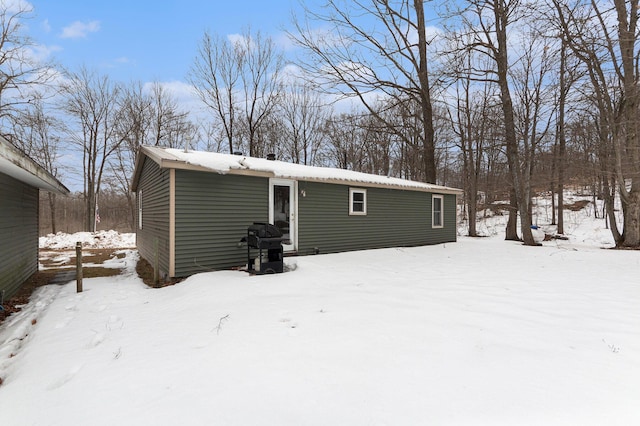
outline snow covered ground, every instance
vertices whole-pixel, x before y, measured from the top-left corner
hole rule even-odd
[[[176,285],[159,289],[147,288],[135,274],[136,251],[131,249],[121,263],[126,271],[119,277],[84,279],[84,293],[75,294],[75,283],[41,288],[25,308],[0,326],[0,425],[562,425],[640,425],[640,252],[603,249],[612,245],[610,233],[583,211],[568,213],[568,241],[550,241],[538,248],[507,241],[488,221],[484,229],[490,237],[474,239],[460,237],[458,243],[290,258],[286,260],[293,271],[278,275],[250,276],[242,272],[223,271],[198,274]]]
[[[102,230],[94,233],[90,232],[80,232],[72,234],[59,233],[55,234],[50,234],[39,238],[39,247],[42,249],[74,249],[77,242],[81,242],[83,248],[132,248],[136,246],[135,233],[121,233],[111,230],[106,231]]]

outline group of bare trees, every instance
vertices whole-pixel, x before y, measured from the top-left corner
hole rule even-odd
[[[85,230],[93,228],[101,193],[122,194],[133,224],[134,207],[129,185],[139,145],[173,146],[261,156],[271,153],[284,161],[357,170],[464,188],[470,235],[477,235],[475,221],[480,203],[509,198],[511,209],[505,236],[532,245],[532,198],[537,191],[552,191],[559,233],[564,232],[562,194],[566,184],[589,185],[605,202],[605,213],[618,246],[640,247],[640,147],[637,38],[638,0],[547,0],[541,3],[518,0],[465,0],[436,5],[422,0],[329,0],[320,8],[307,7],[302,16],[295,16],[289,35],[299,55],[287,58],[272,38],[251,29],[230,37],[205,31],[186,79],[205,108],[187,110],[162,84],[120,83],[90,70],[56,71],[21,54],[31,41],[22,34],[21,24],[29,10],[3,7],[0,18],[0,118],[3,130],[56,176],[82,176]],[[61,156],[76,155],[78,167],[74,174],[62,168]],[[55,232],[56,199],[49,199],[52,227]],[[622,229],[615,217],[616,200],[622,201]]]
[[[431,2],[406,0],[329,0],[321,11],[307,10],[292,36],[308,55],[300,66],[328,93],[357,97],[378,125],[401,141],[401,146],[423,148],[412,153],[424,161],[419,178],[431,182],[446,183],[449,153],[462,159],[460,170],[470,217],[475,218],[480,181],[496,170],[508,169],[501,187],[508,188],[511,204],[506,239],[520,239],[532,246],[532,196],[535,190],[548,189],[557,194],[558,228],[563,233],[563,190],[568,178],[585,177],[584,168],[594,171],[588,177],[598,182],[598,193],[604,200],[611,229],[618,246],[640,246],[640,138],[638,101],[637,1],[555,0],[531,3],[520,0],[473,0],[449,2],[437,9]],[[570,175],[567,152],[588,152],[580,173]],[[623,204],[623,232],[619,232],[614,213],[616,193]],[[431,16],[438,12],[436,29],[425,26],[425,7]],[[471,219],[468,233],[475,235],[475,227]],[[325,32],[309,22],[323,23]],[[547,175],[542,189],[540,175]],[[402,174],[398,168],[391,169],[393,174]]]
[[[171,147],[181,146],[185,138],[192,133],[194,126],[187,117],[186,113],[180,111],[175,100],[158,84],[153,84],[149,90],[145,90],[136,83],[128,86],[113,81],[108,77],[83,68],[77,73],[66,73],[65,78],[58,84],[55,96],[45,105],[44,100],[37,98],[32,102],[32,107],[21,112],[13,122],[11,139],[29,155],[62,180],[71,179],[75,176],[81,176],[83,207],[82,230],[94,230],[99,216],[100,194],[116,191],[126,199],[129,207],[129,226],[133,224],[133,202],[130,186],[137,149],[143,144],[160,145]],[[51,224],[51,231],[56,233],[56,197],[50,194],[48,212],[52,216],[46,220]]]
[[[610,226],[618,246],[640,246],[640,166],[640,135],[638,131],[638,102],[637,37],[638,2],[618,0],[606,1],[554,0],[542,3],[531,3],[519,1],[492,0],[488,1],[468,1],[455,11],[456,18],[447,37],[452,41],[451,52],[459,59],[453,63],[475,83],[467,83],[464,99],[468,99],[468,87],[472,84],[481,86],[474,93],[481,93],[488,86],[495,90],[502,113],[500,126],[503,145],[509,168],[513,205],[520,215],[522,236],[526,244],[533,244],[529,230],[532,177],[541,167],[535,164],[546,150],[552,152],[552,175],[558,197],[558,227],[562,233],[562,191],[567,175],[567,144],[572,143],[576,148],[586,142],[596,168],[596,177],[601,184],[599,193],[604,199]],[[616,191],[622,203],[623,213],[623,233],[619,232],[614,212]],[[473,149],[463,149],[467,154],[466,176],[468,181],[474,179]],[[507,230],[507,238],[515,237],[513,220]],[[476,183],[470,181],[466,187],[471,198]],[[583,139],[578,135],[595,134],[596,138]],[[487,141],[483,139],[474,147],[480,150]],[[468,114],[463,122],[470,123]]]

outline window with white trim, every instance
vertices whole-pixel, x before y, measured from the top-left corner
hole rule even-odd
[[[142,223],[143,216],[143,212],[142,193],[142,189],[139,189],[138,192],[138,225],[139,229],[143,229],[143,221]]]
[[[432,228],[443,228],[444,224],[444,197],[441,195],[432,195]]]
[[[361,189],[349,188],[349,215],[367,215],[367,205],[366,189]]]

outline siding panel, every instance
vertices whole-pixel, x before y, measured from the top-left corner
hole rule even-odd
[[[148,261],[152,266],[155,262],[157,240],[158,262],[161,276],[169,273],[169,179],[169,170],[160,168],[155,162],[145,158],[136,200],[139,202],[140,189],[142,193],[142,230],[136,222],[136,242],[140,256]],[[135,219],[138,221],[138,214]]]
[[[202,271],[228,268],[246,264],[246,247],[237,247],[240,238],[246,235],[247,227],[254,222],[266,222],[268,218],[268,178],[226,175],[180,170],[176,170],[176,276],[185,276]]]
[[[298,202],[298,253],[303,254],[313,253],[316,247],[321,253],[399,246],[411,246],[456,241],[455,195],[444,195],[444,228],[431,229],[432,193],[379,188],[367,188],[367,216],[349,216],[349,185],[299,181]],[[185,277],[195,273],[244,265],[246,261],[246,247],[238,247],[239,239],[246,235],[246,229],[252,222],[268,220],[269,179],[264,177],[230,175],[175,169],[175,277]],[[168,271],[169,259],[169,171],[160,169],[156,163],[148,159],[143,166],[140,188],[143,192],[143,230],[138,229],[138,246],[141,256],[152,263],[154,256],[154,241],[158,239],[161,270]]]
[[[349,216],[349,186],[311,182],[299,182],[299,189],[305,193],[305,197],[299,197],[299,253],[304,254],[312,253],[317,248],[322,253],[399,246],[410,246],[442,243],[456,240],[455,195],[445,195],[445,227],[441,229],[431,229],[431,193],[377,188],[367,188],[367,216]]]
[[[4,174],[0,173],[0,292],[4,290],[4,299],[11,297],[17,290],[33,273],[37,272],[38,262],[38,189],[27,185]]]

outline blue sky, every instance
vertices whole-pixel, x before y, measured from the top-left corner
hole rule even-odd
[[[59,64],[73,71],[84,65],[93,70],[109,75],[112,79],[123,82],[136,81],[183,81],[196,55],[197,46],[205,30],[221,35],[240,33],[247,28],[272,36],[276,41],[283,39],[282,28],[290,25],[290,15],[292,8],[300,8],[297,0],[260,1],[256,0],[228,1],[205,0],[159,1],[116,0],[106,1],[76,0],[31,0],[35,18],[27,22],[29,33],[36,43],[44,45]]]

